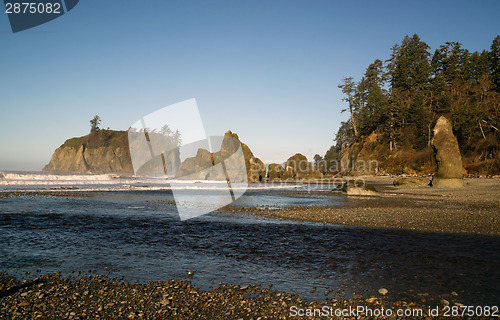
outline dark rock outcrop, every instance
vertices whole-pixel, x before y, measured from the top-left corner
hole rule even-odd
[[[132,175],[133,171],[126,131],[101,130],[82,137],[69,139],[54,152],[49,163],[43,168],[42,172],[57,173],[91,173],[95,174],[110,173]]]
[[[437,170],[432,181],[432,185],[436,187],[464,187],[462,160],[457,140],[453,133],[451,125],[445,117],[441,116],[438,120],[434,128],[434,135],[431,142],[433,148],[437,166]]]

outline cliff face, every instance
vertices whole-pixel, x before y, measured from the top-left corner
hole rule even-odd
[[[83,137],[69,139],[54,152],[49,163],[43,168],[42,172],[55,173],[91,173],[95,174],[110,173],[133,175],[133,170],[130,155],[127,135],[126,131],[101,130]]]

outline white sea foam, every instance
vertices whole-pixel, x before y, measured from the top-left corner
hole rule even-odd
[[[227,181],[217,181],[197,180],[193,181],[179,180],[167,180],[163,178],[141,177],[121,177],[117,175],[109,174],[75,174],[71,175],[59,174],[23,173],[2,173],[0,180],[0,186],[2,186],[2,190],[9,190],[9,186],[16,187],[15,190],[20,190],[19,187],[26,187],[26,190],[36,189],[37,190],[45,186],[50,190],[64,190],[69,191],[73,190],[84,191],[102,191],[125,190],[142,190],[146,191],[169,190],[172,188],[169,183],[175,184],[175,190],[227,190]],[[247,184],[240,184],[236,183],[231,185],[233,190],[243,190],[288,189],[299,188],[303,185],[297,184]]]
[[[119,181],[122,183],[134,183],[137,181],[133,179],[118,179],[119,177],[115,175],[104,174],[94,175],[68,175],[46,174],[34,174],[12,173],[3,173],[3,178],[0,179],[0,185],[8,186],[11,185],[66,185],[109,184],[115,184]]]

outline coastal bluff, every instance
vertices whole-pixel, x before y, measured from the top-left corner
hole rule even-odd
[[[134,175],[130,154],[127,131],[100,130],[85,136],[68,139],[58,148],[54,152],[49,163],[42,169],[43,172],[50,173],[57,173],[102,174],[109,173],[127,175]]]

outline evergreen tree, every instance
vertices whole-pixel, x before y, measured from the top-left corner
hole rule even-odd
[[[326,152],[323,158],[323,161],[325,165],[325,172],[332,173],[334,173],[334,171],[340,169],[338,168],[339,158],[339,154],[337,149],[336,146],[331,146]]]
[[[350,117],[353,131],[356,138],[358,136],[358,132],[356,123],[355,114],[358,108],[355,99],[356,94],[357,90],[357,86],[352,77],[344,77],[341,84],[338,85],[338,88],[340,88],[345,96],[342,100],[348,102],[348,108],[342,110],[341,112],[350,111]]]
[[[496,85],[496,88],[497,92],[500,92],[500,35],[497,35],[493,41],[490,50],[488,57],[489,62],[489,66],[491,74],[491,78],[492,82]]]
[[[177,147],[180,147],[182,144],[181,134],[179,130],[176,130],[173,134],[172,138],[174,142]]]
[[[369,65],[365,72],[364,76],[358,85],[358,90],[360,98],[362,102],[358,111],[358,117],[359,129],[362,135],[368,135],[373,131],[374,131],[384,115],[384,113],[388,100],[387,93],[384,87],[386,79],[386,75],[382,61],[378,59]]]
[[[101,122],[101,120],[99,116],[97,115],[95,115],[93,119],[90,120],[91,128],[90,132],[92,133],[96,132],[100,130],[99,125]]]
[[[421,41],[418,35],[414,34],[412,37],[406,36],[405,37],[400,45],[395,45],[392,50],[393,50],[388,68],[391,79],[392,90],[403,91],[408,90],[417,91],[425,89],[429,82],[430,76],[430,64],[428,59],[430,55],[428,51],[429,47],[425,42]]]
[[[322,165],[323,159],[319,154],[315,154],[313,158],[314,162],[314,167],[318,170],[323,171],[323,169],[324,169]]]

